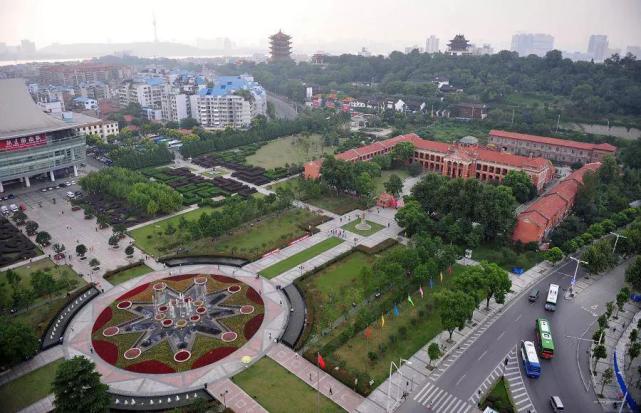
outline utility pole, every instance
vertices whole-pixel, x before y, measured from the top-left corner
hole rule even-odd
[[[626,238],[626,239],[628,238],[624,236],[614,232],[611,232],[609,233],[613,235],[617,237],[616,238],[613,249],[612,253],[614,254],[619,238]]]
[[[571,283],[570,290],[571,295],[573,295],[573,289],[576,282],[576,276],[578,271],[579,263],[588,264],[588,262],[580,260],[580,259],[570,256],[569,257],[570,259],[576,262],[576,266],[575,269]]]
[[[514,122],[515,114],[515,110],[514,106],[512,110],[511,125],[509,126],[513,126]]]
[[[556,131],[557,133],[560,125],[560,114],[559,112],[557,119]]]

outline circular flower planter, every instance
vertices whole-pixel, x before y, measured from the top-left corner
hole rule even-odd
[[[117,335],[119,332],[119,328],[116,326],[112,326],[103,330],[103,336],[107,337],[111,337]]]
[[[194,283],[197,285],[202,285],[206,284],[207,280],[207,277],[201,276],[194,278]]]
[[[154,318],[156,321],[160,321],[164,319],[165,319],[166,315],[165,313],[157,313],[154,317]]]
[[[170,327],[174,324],[173,320],[169,319],[163,319],[161,323],[163,327],[167,327],[166,328]]]
[[[190,351],[185,350],[181,350],[174,354],[174,361],[179,362],[179,363],[184,362],[190,359],[191,355]]]
[[[254,312],[254,307],[251,305],[243,305],[240,309],[240,313],[243,314],[250,314]]]
[[[160,282],[153,285],[153,290],[158,291],[163,291],[166,287],[166,283],[162,282]]]
[[[237,333],[233,332],[226,332],[221,335],[221,340],[224,342],[231,342],[236,340],[238,336]]]
[[[201,317],[198,315],[193,315],[190,317],[190,321],[195,323],[196,322],[200,321]]]
[[[187,320],[183,319],[181,319],[176,321],[175,326],[178,328],[184,328],[187,324]]]
[[[194,306],[199,307],[203,306],[204,305],[204,301],[202,300],[195,300],[193,303]]]
[[[206,307],[202,306],[197,308],[196,309],[196,313],[200,315],[205,314],[207,310]]]
[[[168,311],[168,306],[166,305],[162,305],[158,307],[158,311],[161,312],[165,313],[164,312]]]
[[[228,292],[232,293],[236,293],[240,291],[241,290],[241,286],[239,285],[233,285],[227,288]]]
[[[132,306],[132,302],[127,300],[128,301],[122,301],[117,304],[117,308],[121,310],[125,310],[130,308]]]
[[[128,360],[132,360],[140,356],[142,352],[143,351],[139,348],[135,347],[127,350],[123,355],[124,358]]]

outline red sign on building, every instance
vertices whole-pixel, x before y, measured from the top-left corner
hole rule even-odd
[[[33,147],[45,145],[47,144],[47,138],[45,133],[37,135],[8,139],[4,140],[0,140],[0,152],[7,151],[19,150],[28,148]]]

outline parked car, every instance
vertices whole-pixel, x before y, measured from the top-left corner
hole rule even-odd
[[[0,211],[2,214],[3,215],[9,215],[9,211],[8,207],[3,205],[3,206],[0,207]]]
[[[15,213],[16,212],[19,210],[18,206],[15,204],[11,204],[9,207],[10,211]]]
[[[68,191],[66,194],[67,197],[71,199],[75,198],[75,196],[74,192]]]

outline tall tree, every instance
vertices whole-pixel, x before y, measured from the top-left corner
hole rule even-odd
[[[4,317],[0,318],[0,348],[3,348],[0,352],[0,366],[7,368],[32,356],[36,353],[39,347],[39,342],[32,329],[23,323]]]
[[[449,334],[448,340],[450,341],[454,330],[457,328],[461,331],[465,326],[465,322],[471,319],[475,307],[474,298],[467,294],[461,291],[454,291],[445,289],[439,292],[435,295],[442,324]]]
[[[385,190],[396,197],[401,193],[403,187],[403,183],[399,176],[395,174],[392,174],[387,182],[384,183]]]
[[[524,203],[536,197],[537,191],[530,178],[524,171],[514,171],[514,170],[507,173],[504,178],[502,184],[510,188],[514,196],[519,203]]]
[[[107,412],[110,404],[110,398],[107,392],[109,387],[100,381],[100,374],[95,371],[95,364],[82,356],[76,356],[71,359],[65,360],[58,368],[53,383],[53,389],[55,396],[54,405],[57,411],[73,413],[92,413]]]
[[[507,272],[494,263],[489,263],[486,261],[481,261],[482,272],[481,281],[481,285],[485,293],[486,305],[486,309],[489,309],[489,303],[491,298],[494,297],[496,302],[500,304],[504,303],[506,294],[510,291],[512,284]]]
[[[428,353],[429,360],[429,364],[431,367],[433,361],[441,357],[441,353],[440,348],[438,343],[434,342],[428,346],[427,354]]]

